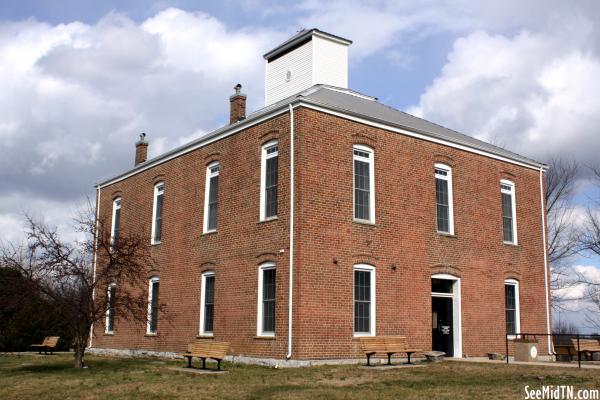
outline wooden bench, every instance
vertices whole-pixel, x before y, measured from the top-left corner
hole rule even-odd
[[[577,353],[576,347],[575,346],[574,348],[572,344],[554,344],[554,351],[555,355],[560,356],[567,356],[569,361],[569,363],[572,359]]]
[[[411,348],[408,344],[407,338],[404,336],[377,336],[373,337],[360,337],[359,339],[362,350],[367,355],[367,366],[370,366],[370,357],[377,353],[385,353],[388,357],[388,365],[391,365],[391,355],[398,353],[403,353],[407,354],[408,361],[407,364],[412,364],[410,358],[413,353],[423,352],[421,351],[423,350]]]
[[[53,351],[57,345],[58,341],[60,337],[56,336],[51,336],[49,337],[45,337],[43,342],[40,344],[32,344],[31,347],[33,347],[38,348],[39,352],[40,355],[42,351],[42,349],[47,356],[48,349],[49,350],[51,355],[52,353],[53,355]]]
[[[192,367],[191,362],[194,357],[202,359],[202,368],[206,370],[206,359],[214,359],[218,364],[218,370],[220,370],[220,364],[229,350],[230,344],[227,342],[219,342],[202,340],[198,340],[188,345],[188,351],[179,355],[187,359],[188,363],[187,367]]]
[[[596,339],[579,339],[579,348],[578,346],[578,340],[575,338],[571,339],[571,343],[576,353],[578,348],[579,349],[578,358],[580,358],[581,354],[585,354],[589,353],[591,355],[596,352],[600,352],[600,341]]]

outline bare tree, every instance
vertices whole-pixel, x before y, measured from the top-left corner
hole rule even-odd
[[[586,212],[586,220],[583,233],[581,237],[582,248],[589,254],[596,256],[600,256],[600,197],[596,199],[590,198],[590,204]],[[586,315],[586,323],[590,328],[600,329],[600,282],[590,277],[579,273],[578,278],[579,283],[585,285],[585,299],[589,302],[590,306]],[[596,167],[589,167],[596,181],[596,188],[600,191],[600,168]]]
[[[96,221],[93,206],[89,205],[75,220],[75,228],[81,239],[70,242],[62,239],[57,230],[27,215],[27,241],[25,245],[5,244],[0,249],[0,264],[18,270],[28,281],[27,289],[52,300],[70,329],[74,349],[75,367],[82,368],[85,350],[89,340],[93,324],[103,322],[109,306],[108,285],[115,284],[118,289],[117,295],[110,299],[110,306],[119,319],[141,321],[145,321],[147,312],[146,279],[153,264],[146,241],[141,236],[134,233],[121,231],[117,240],[112,240],[109,232],[102,220]]]
[[[591,282],[588,278],[584,278],[586,287],[586,293],[585,297],[589,305],[586,310],[585,317],[585,325],[589,328],[595,329],[596,331],[600,331],[600,282]]]
[[[582,242],[584,249],[596,255],[600,255],[600,214],[597,209],[600,209],[600,198],[596,199],[590,199],[592,204],[588,207],[586,215],[586,223],[585,230],[582,236]],[[596,186],[600,191],[600,167],[589,167],[594,176],[596,182]]]
[[[572,202],[579,171],[579,165],[574,161],[559,157],[554,157],[549,161],[550,168],[546,174],[545,196],[548,224],[548,258],[551,270],[551,280],[552,306],[556,309],[562,309],[566,301],[570,300],[563,297],[563,290],[577,284],[577,279],[573,279],[573,273],[568,262],[580,249],[581,234],[575,222]]]
[[[580,331],[578,327],[572,322],[567,321],[563,319],[554,323],[553,330],[553,334],[570,334],[575,335],[580,333]]]

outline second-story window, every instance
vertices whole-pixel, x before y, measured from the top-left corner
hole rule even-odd
[[[503,239],[505,243],[517,244],[516,218],[515,191],[515,186],[513,182],[506,180],[501,180],[502,213],[503,221]]]
[[[212,163],[207,168],[205,191],[204,223],[204,233],[216,231],[217,227],[217,212],[218,190],[220,167],[219,163]]]
[[[278,196],[278,142],[273,141],[266,144],[262,147],[261,166],[261,185],[260,206],[261,210],[260,219],[265,220],[270,218],[274,218],[277,216]]]
[[[436,202],[436,219],[437,231],[443,233],[454,234],[453,209],[452,186],[452,172],[449,166],[442,164],[435,164],[434,168],[435,172]]]
[[[152,236],[151,243],[156,244],[160,243],[162,238],[163,205],[164,197],[164,183],[161,182],[155,185],[154,190],[153,214],[152,225]]]
[[[375,211],[374,207],[375,203],[374,192],[374,151],[369,147],[358,145],[353,146],[354,192],[354,219],[374,223],[375,221]]]
[[[111,235],[111,245],[114,245],[118,241],[119,235],[120,225],[121,203],[121,197],[114,199],[113,204],[112,220]]]

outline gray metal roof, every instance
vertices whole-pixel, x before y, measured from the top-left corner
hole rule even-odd
[[[348,39],[319,30],[319,29],[314,28],[312,29],[303,29],[273,49],[263,55],[263,59],[269,59],[274,57],[301,42],[314,34],[315,34],[348,44],[348,45],[352,43],[352,41]]]
[[[319,84],[287,98],[251,113],[244,119],[233,124],[224,126],[201,137],[144,162],[121,174],[102,181],[98,186],[103,186],[120,180],[156,165],[205,145],[226,134],[234,134],[255,122],[260,118],[276,112],[285,112],[291,104],[302,102],[321,107],[347,115],[361,118],[393,127],[417,133],[427,137],[440,140],[535,167],[547,168],[545,164],[458,132],[398,110],[380,103],[373,97],[368,96],[346,89]]]
[[[365,117],[387,124],[424,134],[431,137],[443,140],[524,163],[542,167],[547,166],[542,163],[459,132],[450,129],[380,103],[374,98],[344,89],[322,85],[318,88],[305,96],[311,102],[322,105],[328,108],[335,108],[343,112]]]

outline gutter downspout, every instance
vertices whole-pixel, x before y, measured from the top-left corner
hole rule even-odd
[[[545,292],[546,302],[546,312],[548,340],[548,352],[551,356],[553,354],[552,347],[551,335],[550,314],[550,307],[548,279],[548,265],[547,254],[546,231],[546,217],[544,197],[543,178],[543,168],[540,168],[540,193],[541,211],[542,227],[543,249],[544,271]]]
[[[99,184],[96,187],[97,192],[96,197],[96,215],[94,237],[94,245],[93,268],[93,281],[95,284],[96,278],[97,253],[98,228],[99,214],[99,208],[100,194],[101,188]],[[94,324],[92,323],[90,330],[89,348],[93,347],[92,346],[93,334],[93,328]],[[94,301],[95,295],[95,286],[92,292],[92,298]]]
[[[290,359],[292,355],[292,340],[293,318],[293,270],[294,248],[294,116],[292,104],[289,104],[290,120],[290,221],[289,264],[289,287],[288,291],[289,295],[288,302],[288,352],[285,359]]]

